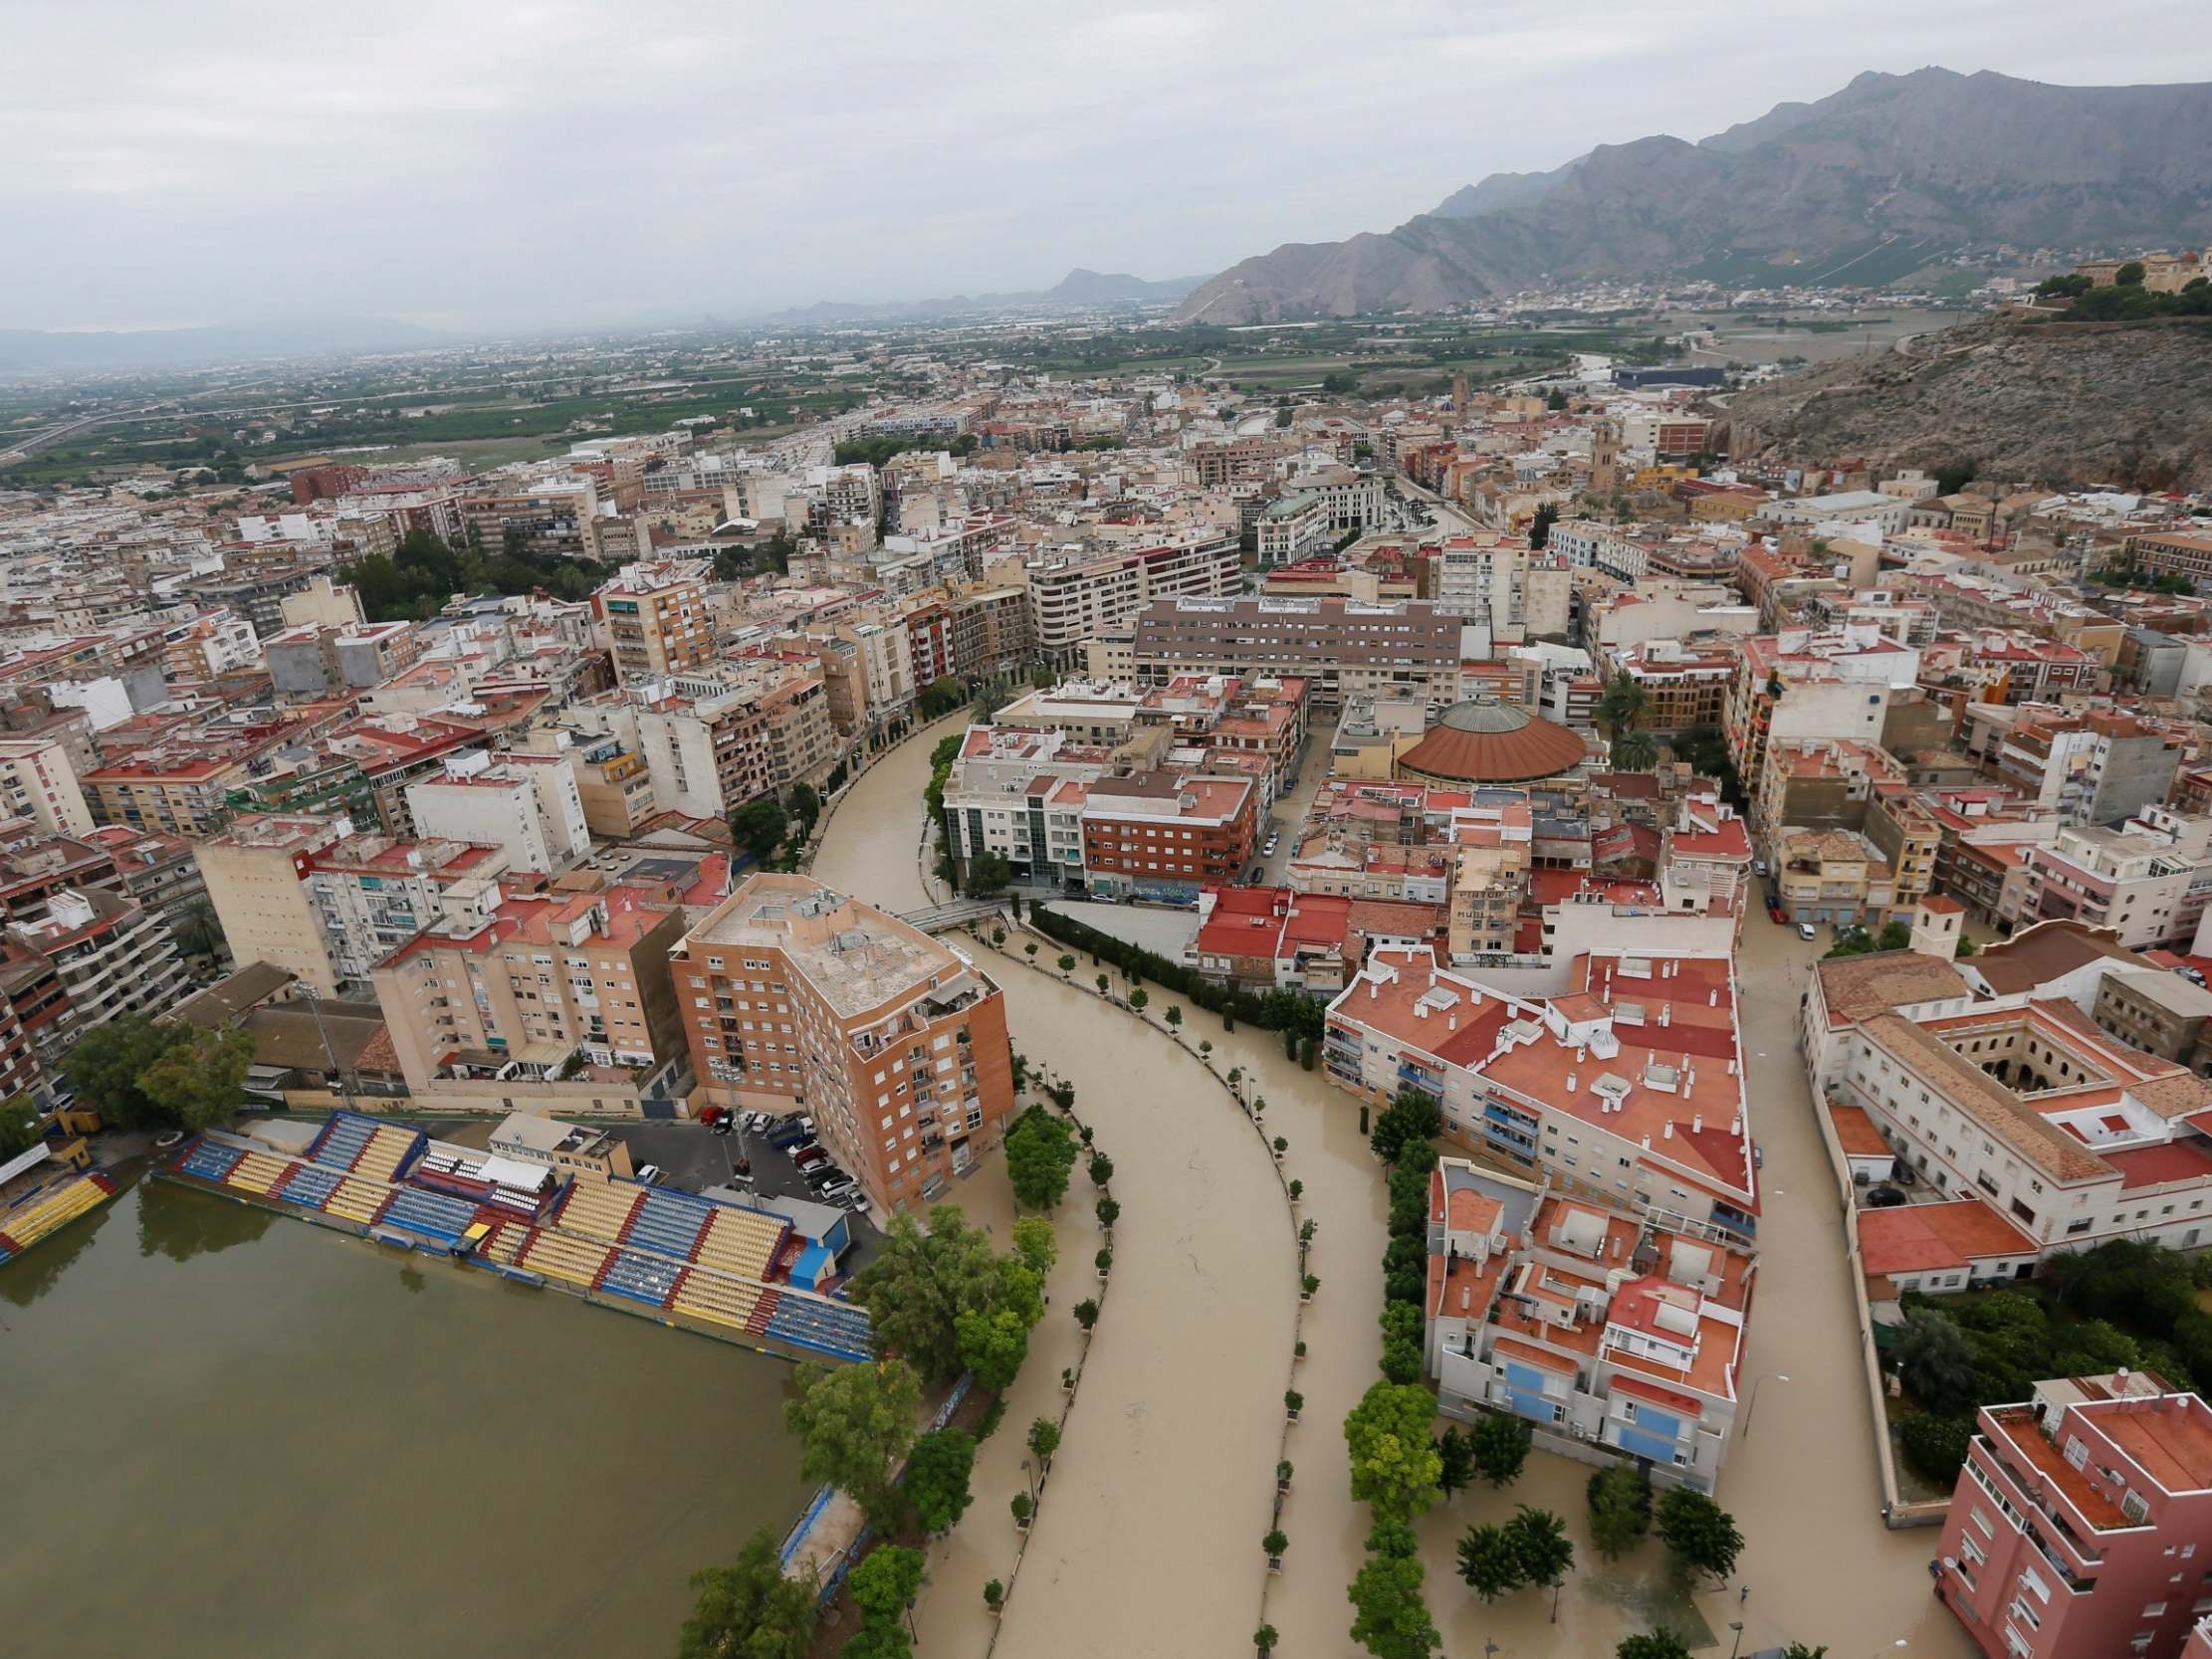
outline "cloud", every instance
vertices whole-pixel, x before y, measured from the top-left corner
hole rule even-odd
[[[1862,68],[1905,70],[1930,61],[2073,82],[2212,78],[2212,49],[2176,3],[2118,0],[2085,33],[2078,6],[2011,0],[1865,0],[1853,17],[1866,59],[1842,58],[1826,0],[1770,0],[1754,31],[1713,3],[1395,0],[1049,6],[995,0],[700,7],[695,0],[391,0],[372,8],[302,8],[263,0],[12,0],[0,31],[12,78],[0,110],[0,214],[18,256],[0,264],[0,326],[120,325],[153,317],[378,313],[498,326],[732,316],[820,298],[885,299],[1049,285],[1074,263],[1163,277],[1208,271],[1269,246],[1389,228],[1490,171],[1551,167],[1590,146],[1664,130],[1693,137],[1839,87]]]

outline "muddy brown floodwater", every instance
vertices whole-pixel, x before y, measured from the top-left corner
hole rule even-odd
[[[1318,1230],[1310,1265],[1323,1284],[1301,1327],[1311,1355],[1291,1373],[1296,1258],[1267,1152],[1200,1061],[1156,1025],[1171,996],[1156,990],[1152,1029],[1060,979],[1044,949],[1042,970],[1010,957],[989,962],[1006,990],[1015,1046],[1066,1076],[1116,1165],[1120,1203],[1112,1293],[996,1649],[1016,1659],[1096,1654],[1240,1653],[1259,1618],[1262,1555],[1285,1386],[1306,1396],[1285,1453],[1297,1468],[1282,1524],[1290,1548],[1266,1605],[1284,1659],[1353,1654],[1346,1587],[1359,1562],[1368,1518],[1349,1498],[1340,1420],[1374,1378],[1386,1215],[1380,1171],[1358,1132],[1356,1104],[1286,1060],[1264,1032],[1225,1033],[1212,1015],[1189,1020],[1187,1041],[1212,1040],[1214,1072],[1237,1066],[1256,1079]],[[1596,1560],[1583,1524],[1586,1466],[1538,1453],[1511,1490],[1462,1492],[1423,1522],[1429,1601],[1448,1654],[1596,1654],[1662,1618],[1703,1646],[1730,1646],[1742,1621],[1742,1652],[1802,1639],[1844,1659],[1898,1652],[1966,1659],[1973,1646],[1931,1596],[1925,1564],[1937,1535],[1883,1529],[1839,1229],[1792,1029],[1811,951],[1786,931],[1755,920],[1746,928],[1744,1037],[1766,1185],[1747,1376],[1773,1374],[1723,1473],[1718,1494],[1748,1538],[1738,1576],[1722,1589],[1685,1593],[1655,1543],[1619,1564]],[[935,1557],[920,1617],[927,1652],[980,1656],[992,1640],[980,1583],[1009,1574],[1016,1543],[1006,1505],[1019,1483],[1019,1427],[1051,1404],[1073,1346],[1058,1329],[1070,1256],[1089,1261],[1088,1185],[1079,1172],[1065,1212],[1052,1309],[999,1436],[985,1447],[974,1508]],[[880,761],[841,805],[813,872],[825,883],[899,912],[927,904],[915,857],[929,743],[956,720]],[[1536,1590],[1484,1605],[1454,1575],[1454,1544],[1466,1526],[1502,1519],[1523,1501],[1565,1517],[1579,1555],[1558,1607]],[[997,1179],[995,1161],[953,1195],[975,1210]]]

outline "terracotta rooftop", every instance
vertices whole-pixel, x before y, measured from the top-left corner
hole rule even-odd
[[[1867,1021],[1894,1007],[1964,998],[1971,994],[1967,981],[1951,963],[1918,952],[1902,950],[1821,960],[1814,963],[1832,1028]]]
[[[1858,1216],[1863,1269],[1869,1276],[1966,1269],[1976,1259],[2036,1256],[2040,1248],[2036,1241],[1979,1199],[1863,1209]]]

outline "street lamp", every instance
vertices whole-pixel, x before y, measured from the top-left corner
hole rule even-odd
[[[1792,1380],[1786,1373],[1764,1373],[1755,1380],[1746,1405],[1743,1426],[1743,1435],[1747,1439],[1760,1386],[1764,1381],[1770,1378],[1786,1384]]]
[[[1734,1620],[1729,1622],[1729,1627],[1734,1634],[1729,1659],[1736,1659],[1740,1650],[1740,1644],[1745,1624],[1740,1620]]]

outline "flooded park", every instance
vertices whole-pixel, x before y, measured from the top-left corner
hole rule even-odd
[[[667,1654],[690,1603],[689,1573],[731,1555],[756,1527],[785,1528],[806,1499],[779,1407],[792,1369],[783,1361],[416,1254],[399,1253],[174,1184],[143,1181],[0,1273],[0,1399],[13,1426],[9,1487],[19,1520],[0,1562],[8,1659],[75,1659],[123,1652],[220,1659],[246,1652],[337,1659],[384,1651],[442,1659],[501,1654],[638,1659]]]

